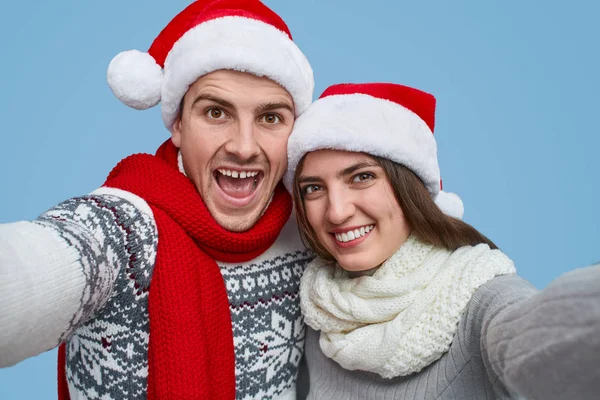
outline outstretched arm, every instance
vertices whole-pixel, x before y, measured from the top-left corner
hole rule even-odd
[[[24,359],[53,348],[69,337],[75,329],[99,312],[113,293],[114,285],[119,271],[127,266],[130,261],[153,253],[155,225],[150,211],[142,212],[130,202],[114,195],[96,194],[66,201],[47,212],[34,221],[0,225],[0,367],[10,366]]]
[[[82,259],[78,249],[66,240],[55,227],[35,222],[19,222],[0,226],[0,327],[0,367],[10,366],[24,359],[55,347],[70,333],[70,329],[77,320],[76,315],[81,307],[81,302],[86,286],[86,275],[81,267]],[[85,240],[90,244],[94,241],[90,234],[80,231],[76,236]],[[71,226],[75,231],[78,226]]]
[[[499,310],[490,309],[483,320],[482,349],[489,373],[501,379],[505,386],[530,400],[541,399],[596,399],[600,390],[600,265],[571,271],[557,279],[540,292],[526,299]]]

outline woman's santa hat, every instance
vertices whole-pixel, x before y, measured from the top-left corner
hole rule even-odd
[[[190,85],[203,75],[222,69],[235,70],[269,78],[284,87],[293,98],[296,115],[300,115],[312,101],[314,82],[312,69],[307,59],[293,41],[288,27],[278,15],[258,0],[199,0],[192,3],[174,18],[169,23],[156,38],[147,52],[132,50],[120,53],[110,63],[107,75],[109,85],[116,96],[125,104],[136,109],[147,109],[161,102],[163,121],[169,130],[178,115],[181,102]]]
[[[288,169],[283,179],[288,190],[292,190],[295,171],[299,162],[306,153],[322,149],[332,149],[366,153],[391,160],[412,170],[423,182],[440,209],[445,213],[456,218],[462,218],[464,211],[462,202],[457,195],[442,191],[436,144],[433,134],[435,119],[435,97],[420,90],[401,85],[388,83],[369,83],[365,84],[340,84],[329,87],[308,109],[296,122],[288,143]]]

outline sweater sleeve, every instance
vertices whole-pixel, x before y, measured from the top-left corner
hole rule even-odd
[[[509,288],[499,289],[485,312],[482,328],[482,353],[488,372],[493,381],[500,379],[508,389],[530,400],[577,399],[596,399],[600,390],[600,265],[571,271],[557,279],[540,292],[516,299],[515,294],[524,290],[513,292]]]
[[[150,210],[144,202],[138,198],[138,207],[130,201],[132,195],[117,196],[100,192],[66,201],[48,211],[35,220],[0,225],[0,367],[11,366],[22,360],[55,347],[70,337],[75,330],[101,310],[113,293],[113,288],[119,271],[127,266],[130,261],[144,257],[152,263],[155,257],[156,228]]]

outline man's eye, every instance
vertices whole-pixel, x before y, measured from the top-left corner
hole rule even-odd
[[[220,119],[224,117],[224,111],[218,108],[210,108],[207,112],[208,117],[212,119]]]
[[[281,119],[278,115],[274,114],[266,114],[260,119],[264,122],[268,124],[275,124],[280,122],[281,120]]]
[[[357,183],[364,182],[370,180],[374,178],[373,174],[369,173],[362,173],[355,175],[352,180],[352,182]]]

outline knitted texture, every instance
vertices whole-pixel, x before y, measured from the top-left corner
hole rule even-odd
[[[130,257],[135,257],[141,246],[151,243],[151,238],[143,232],[138,232],[134,235],[129,234],[135,227],[135,218],[129,218],[134,210],[130,205],[115,197],[106,197],[88,196],[84,201],[91,204],[81,204],[81,199],[71,199],[64,202],[59,206],[41,215],[34,223],[43,226],[54,229],[63,240],[70,246],[76,249],[79,256],[79,262],[86,278],[86,288],[83,292],[78,311],[72,318],[67,329],[59,339],[57,346],[71,335],[76,327],[96,313],[104,306],[112,292],[111,288],[115,285],[120,266]],[[82,229],[93,229],[94,225],[98,226],[103,221],[114,218],[114,207],[123,207],[126,211],[108,233],[123,241],[128,240],[132,247],[122,250],[116,247],[114,242],[84,241],[78,239]],[[80,224],[74,224],[70,216],[77,207]]]
[[[415,400],[511,400],[523,399],[510,392],[500,377],[486,367],[487,358],[484,352],[484,320],[499,314],[518,303],[522,303],[536,293],[536,289],[517,275],[511,274],[492,279],[483,285],[476,291],[463,314],[448,352],[444,353],[441,358],[419,372],[410,375],[391,378],[383,378],[376,373],[357,370],[351,371],[343,368],[337,363],[323,354],[319,345],[320,332],[307,328],[307,333],[305,354],[310,372],[310,393],[306,400],[388,400],[392,399]],[[519,351],[513,353],[515,361],[522,360],[521,354],[528,348],[519,346]],[[577,397],[555,397],[555,399],[580,399]],[[529,381],[526,374],[522,374],[522,381]],[[541,397],[546,400],[551,397]]]
[[[349,280],[347,272],[340,267],[321,260],[315,260],[309,265],[301,281],[301,306],[307,324],[321,332],[320,345],[324,354],[339,363],[343,368],[375,372],[385,378],[408,375],[419,371],[441,357],[449,349],[459,321],[474,292],[483,284],[498,275],[516,273],[511,260],[498,250],[491,250],[488,245],[466,246],[453,251],[424,244],[411,235],[401,248],[372,275]]]
[[[61,272],[61,290],[68,294],[71,282],[63,277],[73,272],[81,273],[86,279],[75,304],[63,303],[62,308],[49,311],[58,325],[58,334],[52,334],[47,349],[53,347],[63,338],[67,338],[61,370],[66,369],[66,379],[62,373],[61,388],[73,399],[101,398],[107,399],[147,399],[149,326],[148,298],[158,244],[157,228],[148,205],[138,197],[118,189],[102,188],[89,195],[71,199],[54,207],[30,224],[43,227],[62,239],[65,245],[37,263],[45,267],[37,272],[41,278],[59,262],[70,261],[69,268]],[[236,361],[236,398],[240,400],[257,399],[266,400],[287,398],[295,389],[299,358],[304,348],[304,326],[299,306],[299,289],[300,277],[313,254],[302,246],[294,221],[290,219],[273,245],[259,257],[244,263],[219,263],[228,294]],[[17,358],[28,349],[15,349]],[[73,314],[63,316],[65,309],[73,310]],[[50,333],[39,332],[46,338]]]
[[[299,363],[304,351],[305,327],[299,306],[299,283],[305,266],[313,255],[309,251],[301,249],[291,252],[286,252],[268,260],[221,268],[229,295],[235,347],[236,361],[237,399],[272,399],[289,398],[284,395],[294,390]]]
[[[148,398],[215,398],[230,399],[235,397],[235,360],[227,294],[220,271],[215,261],[239,262],[253,259],[271,246],[289,217],[291,210],[291,200],[283,188],[278,188],[268,209],[253,228],[243,233],[228,232],[213,220],[192,183],[177,170],[177,150],[168,140],[158,151],[156,156],[140,154],[128,157],[116,166],[107,179],[106,186],[126,190],[142,198],[150,205],[156,222],[159,236],[157,257],[149,298],[150,338],[148,356]]]
[[[139,211],[135,206],[117,196],[94,194],[67,200],[40,216],[34,223],[53,230],[72,248],[78,251],[77,264],[86,277],[86,286],[83,290],[79,308],[58,340],[69,339],[59,348],[58,375],[59,398],[103,398],[107,399],[132,398],[146,398],[147,355],[149,335],[148,312],[148,292],[156,256],[157,242],[157,231],[151,216]],[[64,258],[63,254],[56,254],[56,258]]]
[[[392,399],[415,400],[498,400],[503,399],[554,400],[597,400],[600,389],[600,300],[600,266],[574,270],[559,277],[540,292],[528,282],[514,274],[497,277],[485,283],[474,293],[459,323],[449,351],[419,373],[387,379],[370,372],[345,370],[333,360],[324,356],[319,346],[319,332],[307,328],[306,358],[310,372],[310,393],[307,400],[388,400]]]

